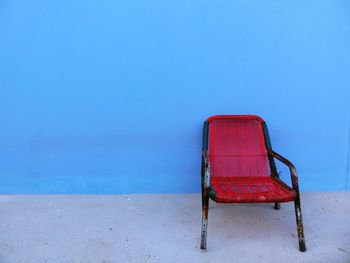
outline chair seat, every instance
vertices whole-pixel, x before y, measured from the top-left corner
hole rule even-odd
[[[219,203],[259,203],[282,202],[287,202],[295,200],[296,192],[280,180],[269,176],[263,176],[259,177],[215,177],[211,179],[210,198]]]

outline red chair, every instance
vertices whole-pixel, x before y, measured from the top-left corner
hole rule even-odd
[[[268,130],[265,121],[256,115],[218,115],[211,117],[205,121],[203,131],[202,164],[202,216],[201,249],[206,249],[209,198],[218,203],[275,203],[275,210],[280,209],[280,203],[294,201],[299,245],[300,251],[306,251],[303,229],[298,181],[295,166],[289,161],[272,150]],[[275,166],[274,157],[288,166],[290,170],[292,182],[292,189],[280,180]]]

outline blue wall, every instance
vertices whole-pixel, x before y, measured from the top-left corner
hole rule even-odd
[[[350,135],[350,2],[345,0],[278,1],[272,0],[251,0],[213,1],[203,0],[155,1],[135,0],[47,1],[1,0],[0,8],[0,193],[168,193],[199,192],[201,128],[203,120],[210,115],[249,113],[261,115],[268,122],[274,148],[294,161],[299,170],[301,187],[303,191],[347,190]],[[289,177],[287,171],[283,170],[283,178]]]

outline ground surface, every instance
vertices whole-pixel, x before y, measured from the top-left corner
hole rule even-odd
[[[0,196],[0,262],[36,262],[160,262],[282,262],[350,262],[350,193],[306,193],[301,196],[308,252],[302,253],[298,251],[293,203],[282,204],[282,209],[278,211],[274,210],[271,204],[221,205],[211,202],[209,212],[208,249],[204,252],[199,249],[201,210],[200,198],[199,194],[189,195],[139,195],[117,196],[83,196],[79,195],[61,196],[54,195],[46,196]]]

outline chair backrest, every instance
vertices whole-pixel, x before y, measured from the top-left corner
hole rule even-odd
[[[263,119],[254,115],[218,115],[209,118],[207,121],[209,126],[209,141],[208,146],[209,158],[211,166],[211,177],[234,177],[257,176],[270,176],[270,167],[265,142],[265,138],[263,128]]]

